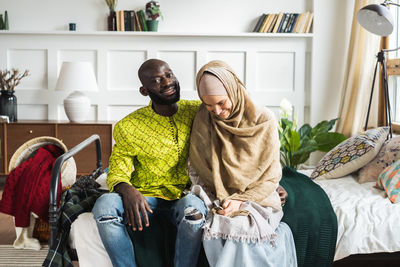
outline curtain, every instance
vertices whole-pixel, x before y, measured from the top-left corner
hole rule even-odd
[[[380,3],[380,1],[372,0],[356,0],[354,7],[351,35],[350,40],[344,77],[344,83],[342,89],[342,93],[339,111],[339,120],[337,126],[336,131],[343,133],[347,137],[351,136],[363,130],[366,118],[371,90],[373,76],[376,60],[376,55],[379,51],[379,47],[380,37],[367,31],[357,22],[356,15],[359,9],[369,4]],[[373,97],[373,104],[371,108],[368,127],[377,127],[377,112],[379,68],[378,68]]]

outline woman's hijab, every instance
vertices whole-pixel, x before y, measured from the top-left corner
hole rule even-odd
[[[279,160],[280,147],[276,120],[272,112],[265,108],[260,108],[255,105],[248,96],[244,85],[229,66],[223,61],[211,61],[200,69],[196,78],[196,84],[198,89],[202,77],[206,73],[210,73],[216,76],[222,83],[232,103],[231,115],[226,119],[222,119],[207,111],[206,107],[202,103],[194,120],[190,142],[190,154],[189,159],[191,164],[201,179],[205,184],[220,201],[231,199],[256,202],[264,206],[270,206],[280,210],[280,202],[279,197],[275,190],[281,177],[281,168]],[[205,94],[198,91],[200,98]]]

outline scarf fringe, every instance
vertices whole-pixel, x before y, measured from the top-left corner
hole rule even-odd
[[[210,227],[205,226],[204,229],[203,236],[203,240],[219,239],[230,240],[235,242],[246,243],[263,243],[268,241],[272,244],[271,245],[275,246],[276,237],[277,237],[276,233],[269,234],[261,236],[256,236],[240,235],[229,233],[231,234],[220,233],[222,232],[216,233],[211,231]]]

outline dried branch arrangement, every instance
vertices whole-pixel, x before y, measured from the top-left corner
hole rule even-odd
[[[110,10],[110,11],[114,12],[117,4],[118,2],[118,0],[105,0],[106,3]]]
[[[20,73],[18,69],[14,69],[8,70],[0,70],[0,89],[3,90],[14,91],[14,88],[19,84],[21,79],[29,75],[29,71],[25,69],[24,73]]]

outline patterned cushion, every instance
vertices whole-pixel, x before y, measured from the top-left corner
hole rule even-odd
[[[396,203],[400,202],[400,197],[397,196],[400,195],[400,160],[398,160],[388,167],[379,175],[378,180],[376,186],[379,188],[384,189],[389,198],[392,203]]]
[[[398,136],[388,140],[384,143],[377,156],[370,162],[366,165],[360,169],[358,183],[372,182],[376,182],[380,173],[391,164],[400,159],[400,136]]]
[[[351,173],[362,167],[369,162],[376,156],[387,137],[389,131],[389,127],[379,127],[379,128],[368,130],[352,137],[342,142],[326,154],[319,162],[311,176],[312,179],[324,179],[337,178]]]

